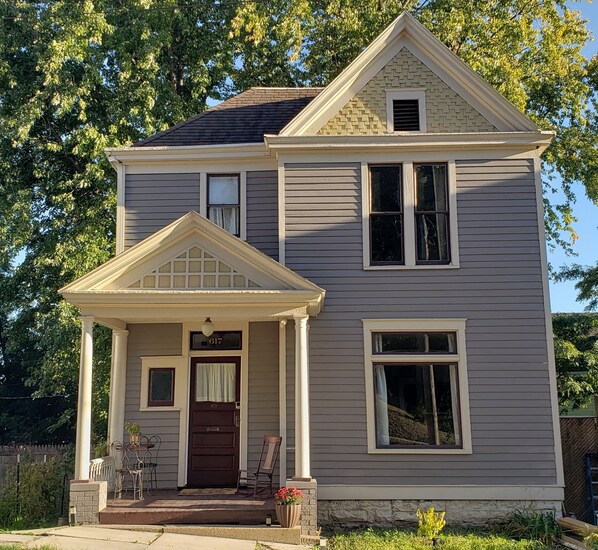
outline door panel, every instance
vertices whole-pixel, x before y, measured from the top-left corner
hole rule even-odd
[[[188,475],[187,486],[216,487],[235,486],[239,467],[239,448],[240,432],[239,428],[240,372],[240,357],[235,357],[192,358],[190,398],[189,445]]]

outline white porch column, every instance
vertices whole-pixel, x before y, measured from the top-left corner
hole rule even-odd
[[[295,474],[293,480],[310,480],[310,444],[309,383],[308,334],[308,316],[295,317]]]
[[[126,376],[129,330],[113,329],[112,334],[112,354],[109,409],[108,444],[111,453],[111,446],[114,441],[122,441],[124,430],[124,419]]]
[[[81,316],[82,327],[79,382],[76,439],[75,466],[75,480],[89,480],[90,447],[91,443],[91,417],[92,383],[93,341],[93,328],[94,318],[90,316]]]

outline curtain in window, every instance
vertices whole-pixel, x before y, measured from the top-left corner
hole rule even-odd
[[[209,218],[212,222],[235,235],[239,233],[238,222],[237,207],[209,207]]]
[[[196,402],[221,402],[226,403],[235,401],[235,383],[236,365],[233,363],[212,363],[208,364],[198,364],[196,368]]]
[[[382,446],[390,445],[389,431],[388,414],[387,387],[384,365],[374,365],[374,376],[376,403],[375,402],[376,418],[376,429],[377,445]]]

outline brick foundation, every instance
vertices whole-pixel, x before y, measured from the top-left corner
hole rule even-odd
[[[70,487],[69,504],[76,507],[77,520],[77,524],[99,524],[99,512],[107,506],[107,481],[96,481],[86,482],[72,481]]]
[[[446,523],[450,526],[485,527],[489,523],[498,522],[515,511],[553,512],[556,517],[561,517],[561,501],[548,501],[496,500],[492,501],[476,500],[441,500],[437,501],[425,500],[320,500],[318,504],[318,523],[323,526],[357,527],[371,525],[387,526],[394,525],[412,526],[417,524],[416,509],[434,507],[436,511],[446,511]]]
[[[318,512],[317,489],[317,481],[313,479],[310,481],[303,481],[287,480],[286,487],[290,488],[294,487],[302,491],[304,495],[302,503],[300,523],[303,537],[315,537],[318,533]]]

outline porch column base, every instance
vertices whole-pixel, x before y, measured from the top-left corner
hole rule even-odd
[[[69,506],[76,506],[76,524],[99,524],[99,514],[107,505],[107,481],[90,481],[84,480],[80,481],[74,480],[70,483]]]
[[[301,508],[301,516],[300,521],[302,538],[305,543],[315,543],[314,538],[318,537],[319,531],[317,523],[317,483],[316,479],[312,478],[308,481],[302,481],[295,479],[290,479],[286,481],[286,488],[298,488],[304,495]]]

